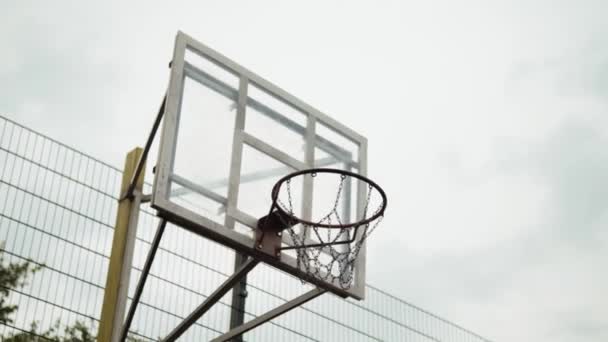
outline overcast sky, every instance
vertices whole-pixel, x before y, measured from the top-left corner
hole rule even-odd
[[[608,261],[608,66],[608,1],[440,1],[308,1],[297,4],[286,1],[217,1],[144,3],[110,2],[85,3],[16,1],[2,6],[0,17],[0,113],[119,167],[128,148],[143,144],[166,86],[175,33],[181,29],[369,138],[369,174],[386,188],[391,201],[385,220],[370,241],[368,282],[497,341],[608,341]]]

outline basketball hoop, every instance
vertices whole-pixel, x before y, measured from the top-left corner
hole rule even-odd
[[[278,258],[283,250],[295,250],[297,258],[297,267],[313,277],[330,282],[338,282],[344,290],[352,286],[354,266],[360,250],[367,238],[376,228],[382,220],[387,204],[386,194],[381,187],[371,180],[358,174],[345,170],[326,168],[313,168],[292,173],[280,179],[272,188],[272,204],[268,215],[258,220],[256,235],[257,248]],[[293,209],[305,203],[295,203],[291,187],[292,181],[299,177],[307,177],[316,178],[322,176],[337,184],[336,196],[332,207],[321,216],[313,218],[310,209],[305,219]],[[345,195],[344,189],[351,186],[353,181],[358,184],[363,201],[359,201],[358,213],[354,215],[346,215],[338,212],[338,208],[343,207],[343,201],[349,200]],[[287,231],[291,240],[288,246],[282,246],[282,231]],[[354,216],[352,220],[344,216]]]

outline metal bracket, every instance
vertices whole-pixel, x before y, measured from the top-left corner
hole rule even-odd
[[[274,210],[274,205],[269,214],[259,219],[257,223],[257,228],[255,231],[256,248],[276,258],[280,257],[282,240],[282,231],[292,226],[297,222],[290,220],[289,216],[283,215],[281,211]]]
[[[150,194],[143,194],[141,198],[141,203],[149,203],[151,201],[152,197],[152,195]]]

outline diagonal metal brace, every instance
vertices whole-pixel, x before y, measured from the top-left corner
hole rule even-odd
[[[230,290],[260,262],[254,259],[250,258],[232,275],[227,279],[198,307],[187,317],[166,337],[162,341],[164,342],[175,341],[192,325]]]
[[[160,219],[154,238],[151,245],[143,268],[127,315],[124,323],[122,329],[119,341],[124,342],[126,339],[133,319],[150,270],[158,248],[164,232],[167,222],[165,219]],[[135,209],[139,211],[139,208]]]
[[[167,95],[166,97],[166,93],[162,101],[156,117],[149,135],[145,145],[144,150],[137,163],[136,169],[130,181],[129,186],[124,194],[121,194],[119,201],[121,201],[128,198],[132,198],[135,187],[135,180],[137,180],[144,167],[149,152],[159,127],[161,122],[164,115]]]
[[[319,296],[327,291],[326,289],[316,288],[297,297],[262,315],[257,317],[238,327],[233,329],[226,333],[210,341],[212,342],[223,342],[228,341],[247,332],[291,310]]]

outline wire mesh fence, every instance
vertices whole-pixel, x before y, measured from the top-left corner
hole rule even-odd
[[[80,321],[95,332],[98,327],[110,254],[121,176],[121,170],[0,116],[0,239],[3,243],[1,254],[5,263],[29,261],[41,269],[29,276],[26,287],[11,288],[8,302],[19,306],[11,322],[0,326],[0,335],[31,331],[33,321],[41,332],[59,322],[66,327]],[[457,325],[410,304],[375,287],[367,285],[367,300],[360,302],[341,299],[331,295],[322,296],[244,335],[244,341],[441,341],[475,342],[488,340]],[[167,334],[234,271],[234,251],[175,226],[168,225],[152,268],[131,328],[132,335],[143,340],[157,340]],[[288,275],[261,264],[249,275],[245,319],[252,319],[310,289]],[[229,329],[231,306],[230,292],[210,311],[182,336],[182,341],[206,341]],[[133,293],[157,224],[153,210],[142,205],[138,227],[129,292]]]

